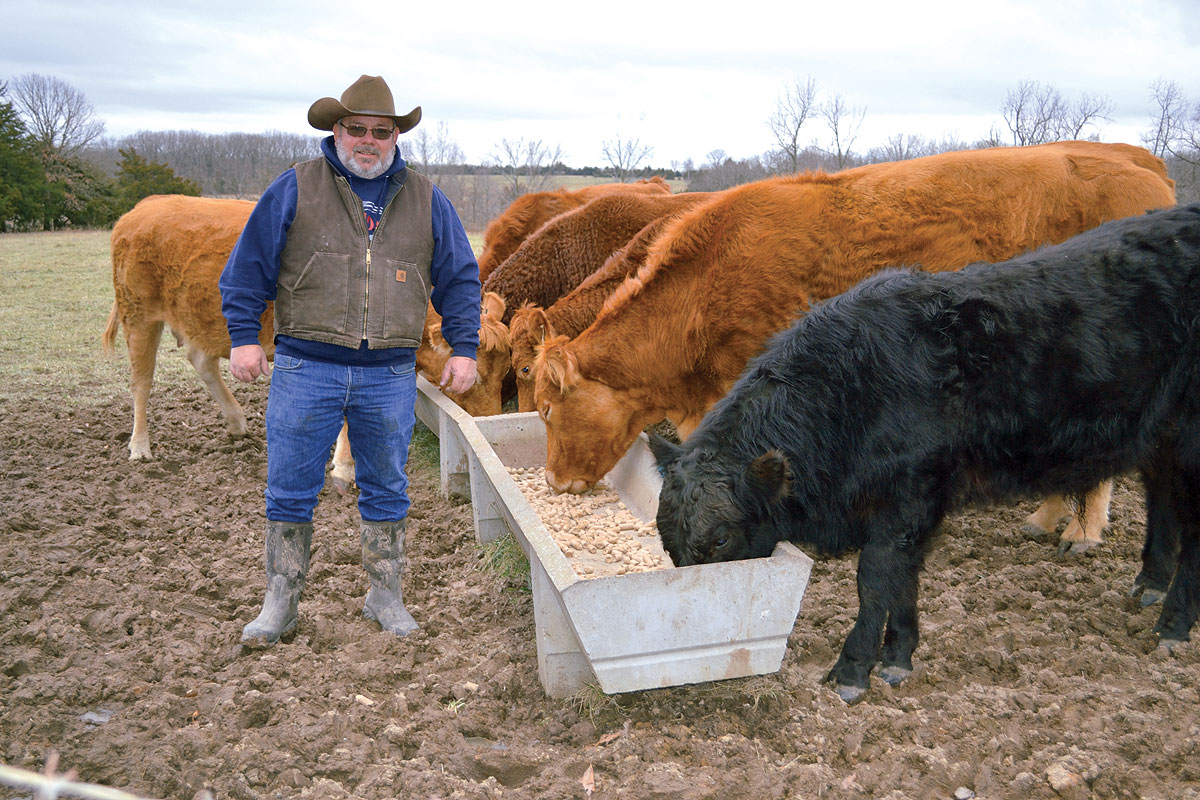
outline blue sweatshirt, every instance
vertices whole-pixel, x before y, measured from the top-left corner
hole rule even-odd
[[[253,210],[219,279],[222,307],[233,347],[258,343],[261,316],[268,302],[275,299],[281,256],[297,207],[297,183],[294,169],[288,169],[268,187]],[[431,203],[434,249],[431,268],[433,307],[443,317],[441,333],[456,356],[476,357],[480,319],[480,283],[476,259],[456,211],[438,187],[434,185]],[[358,366],[393,366],[415,362],[415,348],[367,349],[365,340],[358,349],[284,336],[276,336],[276,352],[299,358]],[[383,212],[382,203],[391,177],[407,169],[398,151],[390,168],[381,176],[368,180],[353,175],[339,162],[331,135],[321,142],[322,154],[339,173],[347,178],[356,195],[363,200],[367,231],[373,231]]]

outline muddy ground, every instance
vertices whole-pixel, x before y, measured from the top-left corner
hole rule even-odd
[[[437,473],[426,461],[414,469],[406,599],[422,630],[406,640],[393,639],[359,616],[367,579],[359,563],[355,502],[326,488],[317,515],[312,568],[296,637],[266,652],[242,651],[239,630],[257,612],[264,587],[261,535],[265,386],[237,387],[251,420],[251,436],[237,444],[227,439],[214,405],[198,384],[156,392],[150,409],[155,462],[127,461],[130,405],[124,393],[100,403],[0,402],[0,762],[39,772],[52,752],[81,779],[153,798],[533,798],[1012,798],[1200,798],[1200,645],[1189,643],[1172,655],[1158,649],[1151,631],[1157,613],[1128,598],[1143,531],[1140,491],[1132,480],[1120,480],[1105,546],[1082,557],[1058,560],[1053,542],[1032,540],[1018,530],[1034,504],[980,510],[951,518],[922,578],[923,635],[916,673],[898,689],[874,679],[866,700],[849,708],[821,682],[855,616],[854,559],[818,560],[779,674],[608,697],[592,690],[565,701],[546,698],[538,681],[531,595],[482,567],[468,503],[440,498]],[[0,787],[0,798],[28,797],[30,792]]]

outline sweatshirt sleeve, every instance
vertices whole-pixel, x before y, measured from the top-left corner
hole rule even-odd
[[[233,347],[258,343],[262,315],[268,302],[275,300],[280,266],[280,257],[286,243],[288,230],[295,218],[297,199],[297,184],[294,170],[289,169],[279,176],[266,190],[256,205],[233,249],[219,280],[222,308]]]
[[[475,359],[479,341],[481,286],[477,262],[461,221],[451,203],[435,185],[432,200],[432,221],[435,246],[431,270],[433,285],[431,300],[435,309],[442,317],[441,333],[456,356],[464,356]]]

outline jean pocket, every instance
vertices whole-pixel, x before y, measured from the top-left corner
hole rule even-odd
[[[276,354],[274,361],[274,365],[275,369],[292,370],[298,369],[304,364],[304,360],[287,355]]]
[[[413,374],[415,371],[415,363],[406,363],[408,364],[394,365],[388,367],[390,374],[397,376],[405,376]]]

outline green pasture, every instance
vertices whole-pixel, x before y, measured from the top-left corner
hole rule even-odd
[[[74,405],[95,404],[107,405],[128,392],[128,372],[123,333],[118,334],[113,357],[104,355],[100,341],[113,300],[108,230],[83,231],[0,234],[0,400],[18,403],[51,400]],[[207,398],[207,393],[170,332],[163,331],[154,383],[155,390],[184,384]],[[477,253],[482,249],[482,234],[471,234],[471,243]]]

